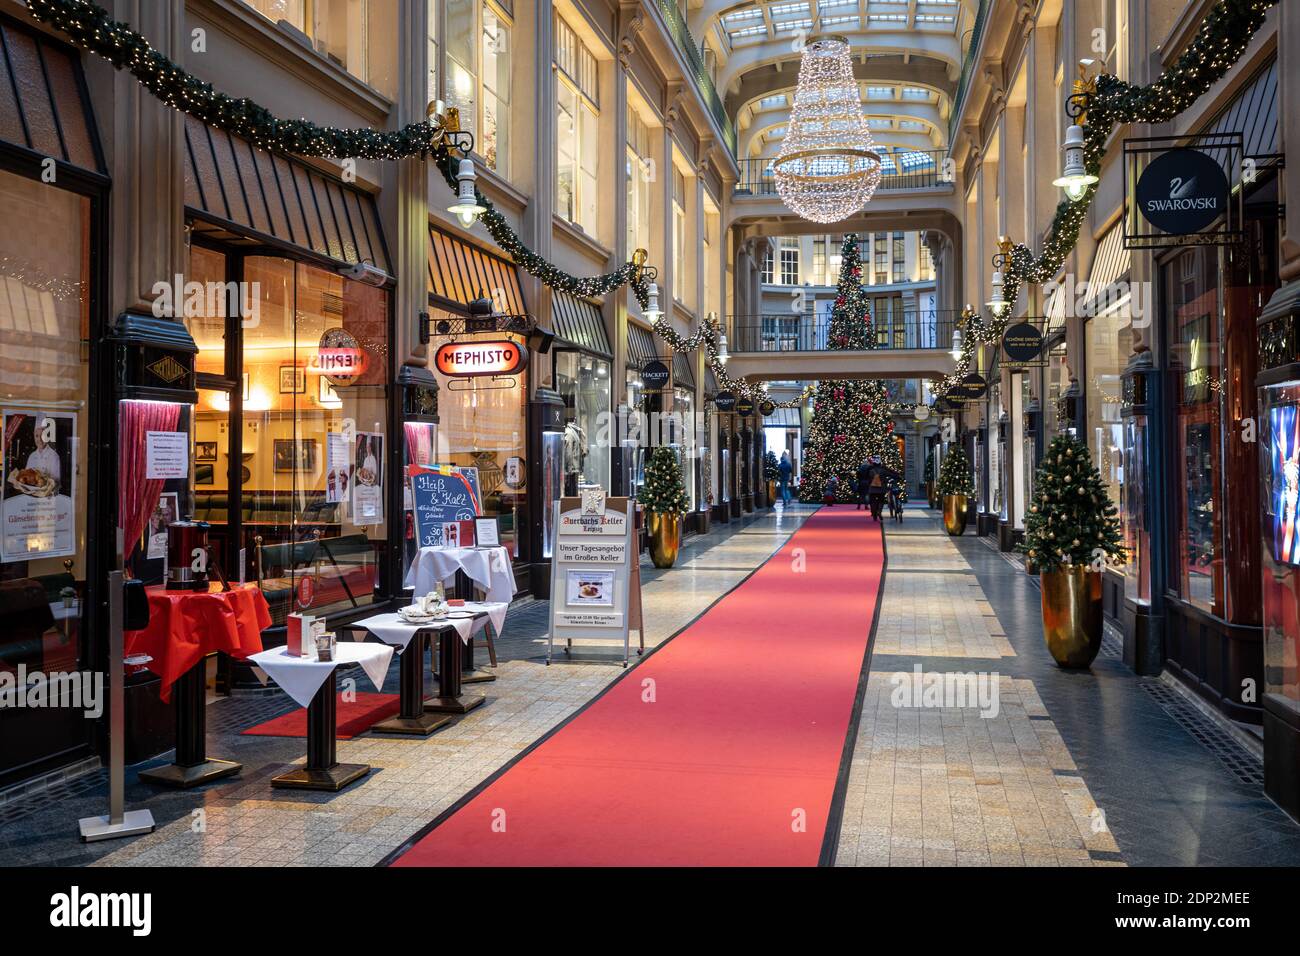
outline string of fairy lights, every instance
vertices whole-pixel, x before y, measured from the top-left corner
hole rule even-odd
[[[148,40],[91,0],[26,0],[31,16],[66,35],[72,43],[127,71],[163,103],[268,150],[310,156],[388,161],[431,156],[450,187],[467,201],[494,241],[524,270],[550,287],[583,297],[599,297],[628,285],[657,333],[675,353],[702,349],[720,386],[740,397],[767,402],[765,385],[727,374],[726,336],[715,316],[709,316],[691,336],[679,335],[652,306],[653,270],[646,268],[643,254],[610,273],[586,278],[571,275],[528,248],[486,197],[466,181],[457,158],[457,122],[440,113],[393,131],[321,126],[305,119],[282,120],[251,99],[230,97],[194,76],[152,47]],[[1189,48],[1149,86],[1138,87],[1109,74],[1077,81],[1071,100],[1082,131],[1082,157],[1090,183],[1060,202],[1037,258],[1026,244],[1012,244],[1000,269],[1003,299],[989,320],[969,304],[962,310],[958,328],[966,330],[953,372],[933,385],[934,394],[942,399],[972,371],[980,347],[1000,340],[1024,283],[1051,283],[1075,246],[1096,190],[1107,139],[1118,125],[1164,123],[1179,115],[1208,90],[1240,58],[1277,0],[1220,0],[1210,9]],[[812,393],[811,385],[792,400],[770,403],[776,407],[796,407]]]

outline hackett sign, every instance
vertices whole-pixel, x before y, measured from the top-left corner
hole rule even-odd
[[[521,372],[527,365],[528,353],[514,342],[506,340],[448,343],[440,346],[435,354],[435,368],[440,372],[451,377],[468,377],[492,375],[512,375]]]
[[[1201,232],[1227,213],[1229,185],[1222,166],[1205,152],[1188,148],[1176,148],[1161,154],[1147,166],[1138,180],[1136,188],[1136,204],[1143,217],[1154,227],[1169,235],[1189,235]]]

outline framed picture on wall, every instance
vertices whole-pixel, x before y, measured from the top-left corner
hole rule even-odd
[[[314,473],[317,468],[318,457],[317,450],[317,441],[313,439],[275,439],[273,445],[273,468],[276,473]]]
[[[279,369],[279,393],[284,394],[295,394],[306,393],[306,371],[304,367],[299,365],[282,365]]]
[[[195,441],[195,462],[215,462],[217,458],[217,441]]]

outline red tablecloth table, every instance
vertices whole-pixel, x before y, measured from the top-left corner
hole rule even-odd
[[[266,600],[256,585],[243,585],[224,592],[214,582],[207,591],[169,591],[160,586],[147,589],[150,618],[147,629],[125,633],[126,656],[145,654],[152,658],[146,667],[162,679],[160,694],[164,701],[173,700],[176,713],[176,755],[174,764],[140,772],[140,778],[156,784],[186,788],[240,772],[241,765],[233,761],[210,759],[206,757],[205,656],[218,650],[241,660],[262,650],[261,631],[271,625],[271,615]]]

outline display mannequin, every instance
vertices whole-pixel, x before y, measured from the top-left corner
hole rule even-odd
[[[568,420],[565,425],[563,440],[563,456],[565,495],[574,496],[578,491],[578,486],[589,449],[587,438],[583,429],[573,420]]]

